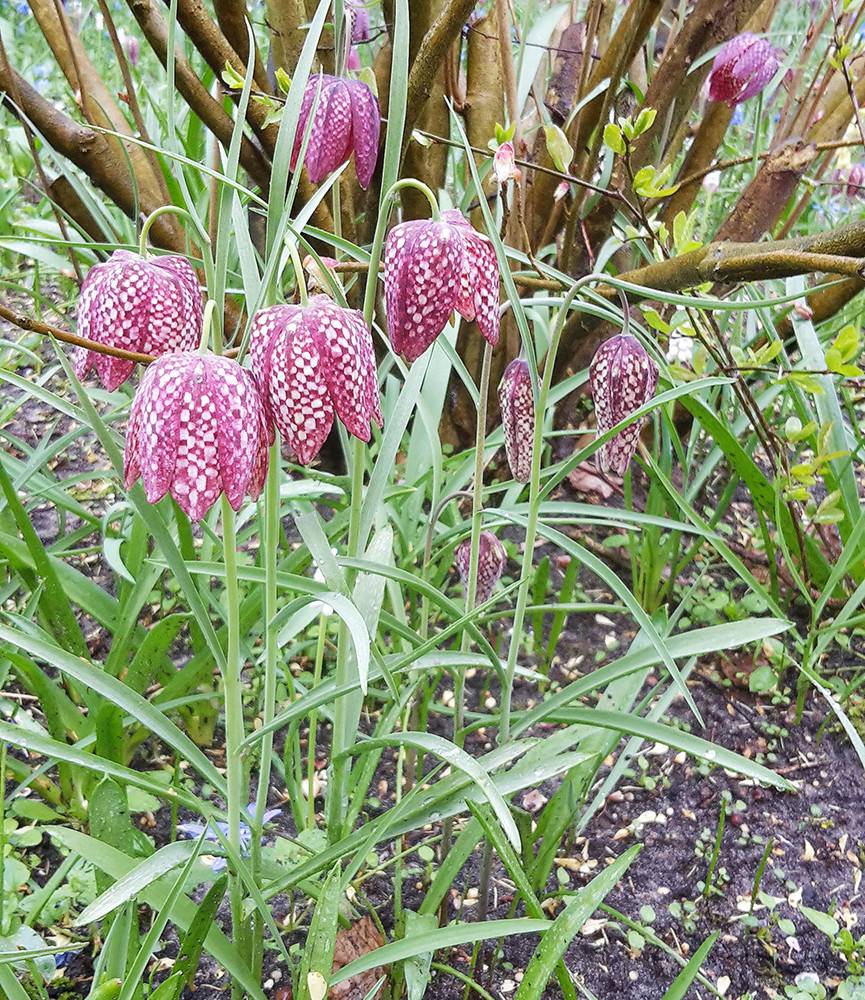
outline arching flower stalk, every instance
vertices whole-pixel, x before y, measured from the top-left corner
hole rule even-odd
[[[384,274],[388,328],[393,349],[412,363],[432,345],[455,311],[468,321],[475,320],[481,332],[490,345],[495,347],[499,337],[499,267],[494,247],[489,239],[475,230],[458,210],[447,210],[436,220],[415,220],[396,225],[388,235],[385,246]]]
[[[354,154],[356,171],[359,184],[364,190],[369,187],[377,164],[381,121],[378,100],[368,85],[361,81],[323,74],[310,76],[304,93],[291,161],[292,170],[296,169],[310,114],[314,115],[304,161],[311,182],[318,184]],[[314,113],[312,108],[317,99]]]
[[[641,407],[653,396],[658,377],[658,368],[637,339],[628,334],[622,334],[605,341],[596,352],[588,369],[596,416],[598,433],[604,433]],[[645,422],[643,418],[630,424],[602,446],[597,453],[597,463],[602,472],[624,476],[636,450],[641,429]]]
[[[475,587],[475,604],[482,604],[490,597],[496,584],[502,576],[507,560],[507,556],[503,545],[493,532],[486,530],[481,532],[479,539],[477,577]],[[464,587],[468,588],[470,581],[471,540],[467,538],[457,546],[455,553],[455,564]]]
[[[128,427],[125,456],[125,478],[127,489],[141,477],[148,501],[154,504],[169,492],[193,522],[202,519],[223,492],[233,510],[239,509],[246,495],[256,499],[262,490],[267,470],[269,431],[263,406],[252,375],[232,359],[189,351],[165,355],[148,367],[133,400]]]
[[[251,335],[250,354],[251,366],[269,416],[300,464],[309,464],[316,457],[330,432],[334,416],[338,416],[351,434],[367,443],[371,438],[371,422],[383,426],[371,333],[360,311],[339,308],[328,296],[318,295],[311,298],[307,306],[279,305],[261,311],[254,318]]]
[[[506,367],[498,390],[507,459],[513,478],[519,483],[528,483],[531,474],[535,421],[535,405],[528,363],[522,358],[516,358]]]
[[[87,274],[79,297],[77,330],[81,336],[108,346],[156,356],[171,352],[192,350],[197,346],[201,331],[203,311],[201,288],[195,271],[184,257],[164,256],[146,259],[125,250],[116,250],[107,261],[94,265]],[[105,389],[113,391],[129,378],[135,367],[134,361],[106,355],[84,348],[76,348],[73,353],[73,367],[79,379],[83,379],[94,366]]]

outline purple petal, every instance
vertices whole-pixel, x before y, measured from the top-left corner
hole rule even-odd
[[[324,360],[323,376],[336,412],[351,434],[364,441],[370,441],[370,419],[367,366],[372,350],[371,336],[362,316],[358,311],[341,309],[325,296],[316,296],[311,301],[304,320],[313,335]]]
[[[273,419],[282,436],[301,464],[309,464],[319,452],[331,429],[334,413],[323,372],[323,361],[314,337],[298,315],[278,336],[278,342],[274,345],[269,382],[267,389]]]
[[[499,337],[499,271],[497,257],[492,243],[473,229],[463,233],[464,253],[457,309],[466,320],[475,320],[482,334],[493,348],[497,345]]]
[[[518,482],[525,483],[529,481],[531,473],[535,426],[535,408],[530,374],[527,362],[521,358],[516,358],[506,367],[498,391],[503,427],[507,460],[514,479]]]
[[[459,293],[460,269],[463,258],[463,241],[457,229],[443,221],[418,220],[401,224],[393,228],[387,238],[384,261],[386,301],[389,333],[393,349],[410,361],[414,361],[426,351],[442,331],[454,309]]]
[[[311,182],[318,184],[349,158],[351,152],[352,134],[352,103],[350,91],[345,81],[332,78],[322,88],[319,104],[315,112],[305,163]]]
[[[321,77],[314,75],[308,78],[304,91],[295,134],[290,166],[292,173],[297,169],[297,163],[306,131],[310,112],[318,90],[318,81],[322,78],[322,88],[327,77]]]
[[[127,446],[127,464],[126,477],[127,487],[138,476],[132,476],[136,468],[140,469],[148,502],[157,503],[169,490],[174,476],[181,412],[189,404],[185,399],[188,355],[168,354],[148,367],[141,381],[132,406],[130,437]]]
[[[492,531],[482,531],[479,538],[477,577],[475,589],[475,604],[482,604],[490,597],[496,584],[502,575],[507,559],[504,547]],[[468,586],[470,570],[471,543],[470,538],[460,543],[455,552],[455,562],[464,587]]]
[[[369,86],[359,81],[352,81],[346,85],[350,88],[352,119],[352,138],[354,150],[356,171],[359,184],[365,190],[369,188],[376,166],[378,158],[381,120],[378,101]]]
[[[652,397],[657,382],[658,372],[657,367],[639,342],[631,335],[619,335],[604,342],[597,350],[590,365],[589,372],[599,434],[605,432],[638,409]],[[644,420],[640,420],[630,425],[601,447],[597,453],[598,465],[602,471],[624,476],[635,452]]]
[[[253,469],[260,458],[262,446],[260,431],[260,399],[252,376],[235,361],[220,356],[209,359],[207,375],[209,396],[213,399],[217,432],[218,466],[222,487],[231,506],[236,510],[241,506],[252,476]]]

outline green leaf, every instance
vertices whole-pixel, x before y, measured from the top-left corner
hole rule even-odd
[[[408,1000],[423,1000],[431,977],[432,952],[412,956],[405,960],[403,969]],[[431,914],[420,914],[406,909],[405,914],[406,925],[405,938],[410,939],[416,936],[430,933],[438,927],[436,915]]]
[[[623,134],[620,127],[611,122],[606,124],[603,134],[604,145],[618,155],[624,155],[626,151],[626,146]]]
[[[341,895],[341,865],[335,864],[327,876],[316,904],[306,939],[298,980],[298,1000],[324,1000],[331,975],[338,922],[338,912]]]
[[[557,125],[550,123],[544,123],[544,130],[547,149],[557,170],[566,174],[574,157],[574,152],[564,131]]]
[[[462,771],[475,782],[489,802],[515,850],[519,851],[521,847],[519,833],[508,806],[503,797],[480,762],[446,739],[430,733],[416,732],[402,732],[398,734],[366,740],[351,749],[349,753],[360,753],[382,746],[409,746],[433,754]],[[522,753],[534,745],[534,741],[525,741]]]
[[[565,950],[587,920],[622,877],[640,850],[640,845],[634,845],[605,869],[571,899],[544,936],[527,967],[514,1000],[538,1000],[543,994],[553,970],[564,954]]]
[[[830,938],[834,938],[838,933],[839,929],[839,925],[835,918],[824,912],[802,905],[800,911],[819,931]]]
[[[513,919],[492,920],[481,923],[469,923],[457,922],[431,932],[420,934],[410,939],[404,938],[382,946],[347,964],[335,973],[329,984],[333,986],[376,967],[395,963],[417,955],[481,941],[508,937],[514,935],[543,933],[552,926],[549,921],[517,918]]]
[[[719,932],[715,932],[706,938],[681,971],[665,993],[662,1000],[685,1000],[690,987],[699,974],[702,966],[719,935]]]

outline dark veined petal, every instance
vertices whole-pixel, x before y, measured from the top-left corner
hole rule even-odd
[[[366,365],[370,357],[365,341],[371,338],[361,313],[336,306],[327,296],[315,296],[310,301],[309,307],[304,311],[303,323],[312,333],[323,361],[323,377],[336,413],[350,433],[364,441],[370,441],[370,416]]]
[[[501,577],[507,560],[505,549],[492,531],[482,531],[479,537],[477,580],[475,590],[475,605],[484,603],[491,595],[496,584]],[[455,562],[464,587],[468,586],[470,571],[471,541],[468,537],[455,550]]]
[[[393,349],[411,362],[421,356],[432,344],[445,327],[455,307],[459,292],[460,271],[463,258],[463,240],[456,228],[443,221],[419,220],[401,224],[393,228],[387,237],[384,261],[384,274],[389,335]]]
[[[378,101],[368,84],[355,80],[347,83],[351,97],[352,121],[352,140],[354,151],[356,172],[359,184],[365,190],[369,187],[377,164],[379,149],[381,119]]]
[[[649,400],[654,392],[658,375],[657,367],[640,343],[631,335],[619,335],[604,342],[597,350],[590,365],[589,373],[598,431],[602,433],[610,429]],[[598,465],[602,471],[624,476],[635,452],[644,419],[630,425],[601,447],[597,453]]]
[[[352,103],[350,91],[346,82],[336,78],[330,78],[322,88],[319,103],[315,111],[305,163],[311,182],[318,184],[350,157],[352,142]]]
[[[528,362],[521,358],[516,358],[506,367],[498,390],[507,459],[513,478],[518,482],[525,483],[529,481],[531,473],[535,424],[535,408]]]
[[[324,362],[314,335],[304,322],[302,312],[289,322],[277,336],[273,349],[267,391],[267,396],[272,418],[283,439],[301,464],[309,464],[316,456],[327,438],[333,422],[334,411],[324,376]]]

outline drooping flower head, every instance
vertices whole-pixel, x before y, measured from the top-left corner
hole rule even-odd
[[[505,549],[493,532],[486,530],[479,535],[478,565],[475,592],[475,604],[482,604],[490,597],[496,584],[501,577],[507,560]],[[466,538],[455,550],[455,560],[459,576],[465,588],[469,584],[471,547],[470,538]]]
[[[743,33],[729,40],[721,49],[715,59],[709,78],[709,100],[722,101],[733,107],[757,95],[770,81],[779,69],[780,63],[777,52],[770,42],[751,33]]]
[[[514,145],[512,141],[507,141],[500,144],[496,149],[493,160],[493,167],[496,178],[500,185],[512,180],[520,178],[520,172],[516,165]]]
[[[858,161],[845,170],[841,168],[834,171],[832,191],[833,195],[845,194],[849,198],[860,198],[865,197],[865,164]]]
[[[521,358],[516,358],[506,367],[498,390],[507,459],[513,478],[518,482],[525,483],[530,481],[535,427],[535,408],[528,362]]]
[[[622,334],[605,341],[596,351],[589,368],[590,385],[594,402],[598,432],[603,433],[631,414],[650,399],[654,393],[658,375],[657,367],[638,340],[628,334]],[[596,460],[602,472],[624,476],[635,452],[644,419],[632,423],[599,448]]]
[[[201,289],[195,271],[186,259],[178,256],[165,256],[146,259],[124,250],[116,250],[107,261],[94,265],[85,278],[79,299],[77,329],[81,336],[105,345],[145,354],[158,355],[173,351],[191,350],[197,346],[201,331],[203,310]],[[104,387],[112,392],[132,374],[136,363],[77,347],[72,355],[76,375],[82,379],[94,365]]]
[[[369,11],[365,0],[346,0],[345,11],[351,21],[351,41],[353,45],[369,42],[371,34],[371,30]]]
[[[475,320],[485,339],[494,347],[499,339],[499,266],[494,247],[489,239],[475,230],[457,209],[442,212],[440,220],[415,220],[396,225],[387,236],[384,259],[384,275],[389,336],[394,350],[412,362],[428,349],[447,324],[454,310],[468,321]]]
[[[304,164],[313,183],[320,183],[326,176],[348,160],[353,151],[358,182],[364,190],[369,187],[377,164],[381,120],[378,101],[368,85],[360,81],[322,74],[309,77],[304,93],[291,162],[291,169],[295,170],[313,103],[317,100]]]
[[[370,331],[359,311],[340,308],[326,295],[311,297],[308,306],[280,305],[263,310],[256,315],[252,325],[250,355],[251,365],[269,416],[300,464],[309,464],[320,451],[331,429],[336,414],[350,433],[364,441],[370,441],[372,421],[382,426],[373,343]]]
[[[148,367],[132,403],[125,452],[125,478],[127,489],[141,476],[148,501],[155,503],[169,492],[192,520],[201,520],[223,492],[236,511],[246,495],[256,499],[263,486],[267,469],[269,432],[263,405],[251,373],[232,359],[192,352],[166,354]]]

